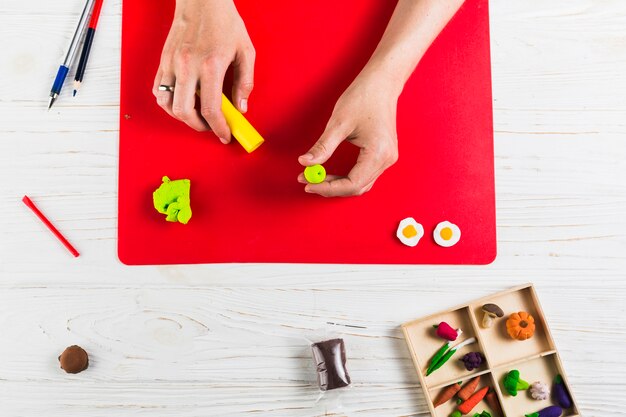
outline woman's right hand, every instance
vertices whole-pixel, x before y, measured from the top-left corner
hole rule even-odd
[[[212,130],[223,143],[230,143],[231,133],[221,110],[223,84],[226,71],[232,65],[234,74],[232,96],[235,107],[244,114],[247,110],[249,96],[253,88],[255,51],[244,24],[232,0],[177,0],[175,16],[163,49],[159,68],[154,81],[153,93],[158,103],[167,113],[198,131]],[[159,85],[175,86],[174,92],[159,91]],[[196,92],[200,87],[200,109],[195,108]]]

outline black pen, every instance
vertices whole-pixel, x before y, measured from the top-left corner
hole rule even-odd
[[[92,44],[99,18],[103,2],[103,0],[95,0],[94,9],[90,19],[78,66],[73,84],[74,88],[73,92],[73,96],[75,96],[79,90],[83,79]]]

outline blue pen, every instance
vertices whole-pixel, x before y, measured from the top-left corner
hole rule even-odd
[[[75,32],[65,59],[59,68],[51,90],[50,95],[48,110],[50,109],[60,93],[64,82],[74,58],[82,35],[88,22],[87,18],[95,0],[87,0]]]

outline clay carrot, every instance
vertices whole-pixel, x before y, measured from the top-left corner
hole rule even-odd
[[[476,392],[464,402],[458,406],[458,410],[464,415],[469,414],[476,405],[484,398],[488,391],[490,387],[484,387]]]
[[[489,407],[493,412],[496,416],[500,416],[500,417],[504,416],[500,403],[495,393],[491,388],[485,397],[485,401]]]
[[[458,397],[462,400],[464,401],[468,400],[470,396],[474,393],[478,385],[480,379],[480,375],[471,380],[466,383],[458,393]]]
[[[442,389],[433,403],[433,405],[435,408],[447,402],[454,397],[454,396],[461,388],[461,383],[459,382],[446,387]]]

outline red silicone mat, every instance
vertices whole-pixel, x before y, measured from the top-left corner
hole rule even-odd
[[[301,169],[296,157],[309,149],[322,132],[338,97],[361,69],[376,46],[396,3],[392,1],[370,0],[265,1],[241,0],[236,2],[257,51],[255,85],[247,117],[267,141],[251,155],[235,142],[225,147],[210,133],[198,133],[166,115],[157,105],[150,90],[173,13],[174,1],[160,2],[156,8],[153,0],[126,0],[123,5],[123,27],[120,132],[119,209],[119,258],[126,264],[253,262],[449,264],[486,264],[496,256],[492,112],[488,7],[487,0],[467,0],[425,55],[400,97],[398,113],[399,161],[381,176],[372,190],[361,197],[328,199],[304,193],[296,178]],[[188,225],[169,223],[152,207],[152,194],[164,177],[190,179],[193,216]],[[426,235],[414,249],[403,245],[394,237],[399,220],[411,216],[424,226]],[[460,243],[450,248],[438,247],[431,236],[436,224],[445,219],[458,225],[462,233]],[[326,166],[331,173],[347,173],[356,156],[346,143]]]

